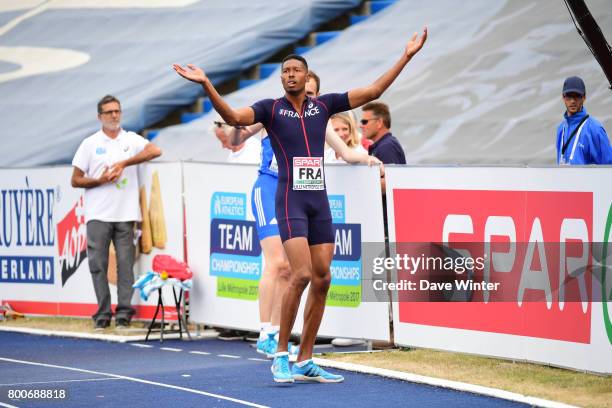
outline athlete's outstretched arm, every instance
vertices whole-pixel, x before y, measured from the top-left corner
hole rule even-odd
[[[230,132],[230,144],[234,146],[238,146],[244,142],[250,137],[259,132],[264,128],[263,124],[259,123],[253,125],[241,128],[234,127]]]
[[[241,108],[235,110],[228,105],[219,94],[210,81],[202,69],[192,64],[188,64],[184,67],[178,64],[173,64],[173,68],[179,75],[193,82],[198,83],[202,86],[205,92],[209,97],[215,109],[220,115],[226,123],[233,126],[238,125],[250,125],[254,123],[254,110],[250,107]]]
[[[336,133],[328,121],[325,137],[327,143],[348,163],[362,163],[370,165],[368,166],[377,165],[381,165],[382,163],[379,159],[373,156],[369,156],[368,154],[358,152],[348,147],[344,141]]]
[[[428,31],[426,25],[423,29],[423,34],[419,37],[416,31],[413,35],[400,59],[386,72],[377,79],[370,85],[366,87],[358,88],[349,91],[348,96],[351,109],[356,108],[364,104],[379,98],[382,94],[391,84],[397,77],[415,54],[422,48],[427,38]]]

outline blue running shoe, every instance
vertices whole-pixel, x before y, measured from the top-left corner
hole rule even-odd
[[[271,370],[273,374],[273,378],[275,382],[284,383],[293,383],[294,379],[290,370],[289,365],[288,354],[283,353],[274,358]]]
[[[257,352],[261,354],[265,354],[267,358],[274,358],[277,348],[278,342],[276,337],[276,333],[268,333],[268,337],[263,340],[257,340]]]
[[[338,383],[344,381],[344,377],[340,375],[331,374],[320,367],[311,360],[304,366],[300,367],[296,364],[293,365],[291,370],[293,378],[300,381],[308,381],[324,383]]]

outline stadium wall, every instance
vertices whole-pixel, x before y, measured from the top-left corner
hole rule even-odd
[[[257,286],[264,264],[255,230],[255,223],[251,208],[251,189],[257,175],[256,167],[251,165],[184,163],[186,220],[189,263],[196,275],[190,303],[191,318],[194,322],[259,331],[257,299]],[[365,166],[326,166],[326,179],[336,238],[334,259],[331,266],[332,278],[325,315],[319,332],[320,336],[365,338],[379,340],[389,340],[389,303],[362,301],[361,284],[362,271],[362,242],[384,242],[383,216],[378,169]],[[301,332],[303,309],[307,294],[306,290],[294,329],[297,334]]]
[[[0,301],[8,303],[17,311],[28,314],[90,317],[98,307],[90,276],[86,250],[86,228],[83,209],[84,199],[83,190],[71,188],[72,166],[24,169],[0,169]],[[141,274],[150,269],[152,257],[158,253],[165,253],[183,260],[183,217],[180,163],[155,163],[139,167],[139,181],[148,207],[157,208],[154,218],[158,220],[159,230],[164,226],[166,232],[160,236],[149,254],[139,253],[134,270]],[[135,290],[132,303],[137,311],[136,318],[152,318],[158,298],[155,294],[144,301]],[[109,257],[109,280],[113,305],[116,305],[116,269]],[[165,304],[174,304],[169,290],[164,296]],[[159,197],[151,199],[151,190],[161,191]],[[172,308],[167,308],[168,319],[176,316]]]
[[[476,273],[476,278],[502,283],[500,288],[470,294],[471,302],[425,302],[413,297],[397,297],[393,303],[393,315],[396,345],[424,347],[536,362],[601,373],[612,373],[612,328],[610,321],[611,288],[609,246],[612,211],[611,168],[387,168],[388,215],[390,240],[397,243],[395,256],[402,253],[400,243],[441,242],[453,248],[488,258],[482,271]],[[495,251],[490,248],[497,241],[508,243]],[[473,243],[484,243],[478,249]]]
[[[612,366],[612,328],[609,305],[612,284],[606,266],[612,220],[612,192],[609,187],[612,168],[527,168],[387,167],[387,211],[390,252],[385,251],[383,208],[377,169],[364,166],[326,166],[327,183],[337,239],[330,296],[320,335],[389,340],[389,304],[393,310],[394,340],[397,345],[440,349],[542,363],[607,374]],[[259,248],[251,208],[251,189],[256,177],[256,166],[187,162],[151,163],[138,171],[145,202],[158,226],[152,233],[157,244],[149,254],[141,254],[135,267],[139,274],[150,269],[152,256],[163,252],[188,261],[195,274],[190,307],[191,321],[241,329],[257,329],[256,287],[264,262]],[[15,310],[29,314],[90,317],[96,305],[87,264],[82,190],[70,187],[71,167],[0,169],[0,301],[9,303]],[[533,242],[531,255],[548,261],[546,269],[536,262],[526,263],[526,252],[489,249],[488,280],[510,282],[501,301],[492,293],[463,302],[403,301],[392,291],[393,299],[371,296],[372,257],[379,256],[393,257],[401,253],[400,243],[440,242],[460,252],[464,244],[492,241],[495,236],[509,242]],[[595,243],[585,252],[567,253],[565,257],[537,243]],[[154,294],[144,303],[136,291],[133,300],[141,318],[151,318],[157,298]],[[590,273],[579,275],[568,269],[582,262]],[[541,293],[544,300],[529,302],[529,295]],[[499,267],[501,259],[513,267]],[[166,233],[159,231],[160,216]],[[562,286],[567,300],[561,301]],[[170,291],[166,303],[172,304]]]

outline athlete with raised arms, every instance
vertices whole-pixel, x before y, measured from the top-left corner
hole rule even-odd
[[[421,37],[415,32],[399,60],[387,71],[368,86],[354,89],[342,94],[327,94],[314,98],[306,96],[305,85],[308,78],[308,67],[304,58],[297,55],[290,55],[283,60],[281,67],[281,79],[285,94],[282,98],[261,100],[249,107],[234,109],[225,102],[202,70],[190,63],[186,68],[174,63],[175,72],[189,80],[201,84],[216,110],[229,125],[251,125],[261,121],[269,135],[278,164],[279,179],[276,194],[276,215],[281,237],[292,271],[289,285],[283,296],[278,350],[272,366],[273,377],[276,382],[291,382],[298,380],[325,382],[342,382],[344,377],[327,372],[312,362],[312,351],[325,307],[325,302],[331,279],[330,266],[334,250],[332,224],[332,219],[324,183],[323,164],[325,133],[329,117],[333,114],[355,108],[380,97],[396,78],[411,59],[423,46],[427,37],[426,26]],[[296,316],[302,293],[310,282],[310,287],[304,314],[304,323],[297,361],[290,370],[287,351],[288,341]]]
[[[251,196],[252,210],[256,223],[257,232],[263,252],[265,261],[265,266],[259,282],[259,311],[261,328],[259,338],[257,342],[257,352],[264,354],[269,358],[274,357],[278,346],[282,298],[285,289],[289,282],[290,270],[281,239],[275,212],[275,197],[278,181],[278,165],[270,142],[270,138],[263,130],[264,126],[260,123],[243,128],[233,128],[230,134],[230,144],[236,146],[246,142],[248,138],[254,136],[261,140],[261,163],[258,172],[258,177],[254,184]],[[354,151],[348,147],[336,133],[332,126],[327,126],[325,140],[338,154],[347,163],[382,164],[376,157]],[[319,94],[320,80],[314,72],[309,71],[309,78],[305,86],[306,94],[316,98]],[[297,356],[298,347],[290,344],[288,348],[290,360]]]

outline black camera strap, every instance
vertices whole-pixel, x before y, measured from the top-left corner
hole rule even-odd
[[[586,115],[581,121],[571,134],[568,139],[564,144],[561,151],[561,154],[564,155],[566,150],[570,143],[573,138],[584,123],[589,117],[589,115]]]

